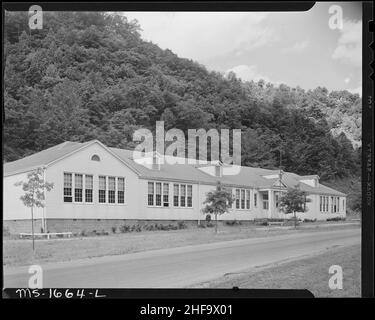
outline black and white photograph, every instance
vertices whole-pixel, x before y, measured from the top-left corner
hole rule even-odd
[[[68,6],[54,10],[30,3],[25,10],[3,10],[3,288],[15,288],[22,298],[35,296],[33,289],[61,288],[45,292],[47,298],[68,297],[74,294],[100,297],[104,289],[278,289],[307,290],[312,297],[362,297],[363,197],[363,134],[363,104],[373,104],[372,97],[364,94],[363,59],[363,2],[317,2],[305,10],[224,11],[186,10],[119,10],[115,8],[74,10]],[[139,313],[159,314],[149,306]],[[86,288],[70,295],[66,288]],[[370,157],[367,163],[370,174],[373,163]]]

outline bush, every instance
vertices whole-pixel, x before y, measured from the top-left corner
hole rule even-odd
[[[343,217],[341,217],[337,216],[339,217],[327,218],[326,220],[327,222],[332,221],[343,221],[347,220]]]
[[[117,231],[117,227],[115,226],[111,227],[112,234],[113,232],[115,234]]]
[[[229,221],[225,221],[225,224],[229,226],[241,225],[241,222],[236,220],[227,220]]]
[[[206,226],[204,224],[200,223],[199,225],[198,223],[198,228],[206,228]]]
[[[306,219],[306,218],[302,221],[307,223],[312,222],[316,222],[317,221],[316,217],[315,219]]]
[[[120,228],[120,232],[122,233],[126,233],[131,231],[130,228],[130,226],[126,225],[122,225]]]
[[[178,221],[178,229],[186,229],[187,227],[186,223],[184,222],[186,221]]]
[[[207,214],[205,218],[205,219],[208,225],[211,221],[211,215],[209,214]]]
[[[86,230],[82,230],[80,233],[81,238],[82,237],[86,237],[87,235],[87,234]]]

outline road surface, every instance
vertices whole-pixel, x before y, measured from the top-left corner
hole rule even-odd
[[[252,239],[245,239],[183,247],[142,252],[117,256],[111,256],[66,262],[42,264],[43,272],[43,287],[70,288],[179,288],[193,285],[197,283],[217,278],[227,273],[237,272],[254,267],[273,263],[288,259],[294,259],[308,255],[319,253],[332,247],[350,245],[360,243],[360,228],[335,231],[325,231],[300,233]],[[27,267],[17,267],[4,270],[4,287],[9,288],[18,288],[27,287],[30,275]]]

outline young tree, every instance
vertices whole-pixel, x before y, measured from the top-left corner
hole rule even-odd
[[[297,187],[293,188],[289,188],[285,194],[280,198],[280,207],[282,211],[286,214],[288,214],[293,213],[294,217],[294,227],[296,228],[297,221],[296,216],[296,212],[306,212],[306,202],[310,202],[311,200],[307,198],[307,193],[301,190],[300,189],[298,185]]]
[[[204,201],[205,207],[202,209],[203,213],[210,214],[215,214],[215,233],[217,233],[217,215],[223,214],[228,211],[232,204],[233,200],[231,191],[226,189],[218,181],[217,186],[215,191],[208,192],[206,196],[206,200]]]
[[[37,169],[27,174],[27,182],[22,181],[15,183],[15,186],[22,186],[22,190],[25,192],[20,198],[24,205],[31,208],[32,235],[33,252],[35,248],[34,241],[34,207],[44,207],[44,203],[45,197],[44,191],[50,191],[53,187],[53,183],[49,183],[44,181],[43,175],[43,171],[41,168],[37,168]]]

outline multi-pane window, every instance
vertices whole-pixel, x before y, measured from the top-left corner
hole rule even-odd
[[[108,177],[108,203],[115,203],[116,201],[115,197],[116,191],[116,181],[115,177]]]
[[[99,203],[105,203],[106,201],[106,177],[104,176],[99,176],[99,192],[98,196],[99,200]]]
[[[164,183],[163,186],[163,206],[165,207],[169,207],[169,185],[168,183]]]
[[[179,184],[174,184],[174,196],[173,205],[176,207],[180,206],[179,205]]]
[[[156,196],[155,198],[156,206],[161,206],[162,204],[162,184],[159,182],[157,182],[156,185]]]
[[[72,202],[72,174],[70,173],[64,173],[64,202]]]
[[[263,208],[264,210],[268,210],[269,208],[269,204],[268,193],[263,193]]]
[[[83,175],[81,174],[75,174],[74,177],[74,201],[77,202],[82,202],[83,200]]]
[[[192,207],[192,185],[187,185],[187,207]]]
[[[180,205],[181,207],[185,207],[186,205],[186,185],[180,185]]]
[[[176,207],[192,207],[192,185],[182,184],[173,184],[173,206]]]
[[[235,198],[234,205],[236,209],[240,209],[244,210],[245,209],[250,209],[250,190],[246,189],[235,189]]]
[[[117,201],[119,204],[124,204],[125,202],[125,178],[119,177],[117,178],[118,186],[117,192],[118,196]]]
[[[250,190],[246,190],[246,209],[250,209]]]
[[[243,189],[241,189],[241,209],[245,209],[245,190]]]
[[[323,212],[328,212],[329,210],[329,197],[327,196],[320,196],[320,211]],[[333,202],[331,199],[331,210],[333,210]]]
[[[92,203],[93,201],[93,176],[91,175],[85,175],[85,202]]]
[[[169,184],[167,183],[155,182],[148,182],[148,206],[150,206],[169,207]]]
[[[152,182],[148,182],[148,204],[149,206],[153,206],[154,204],[154,183]]]
[[[240,209],[240,189],[236,189],[235,199],[236,209]]]

